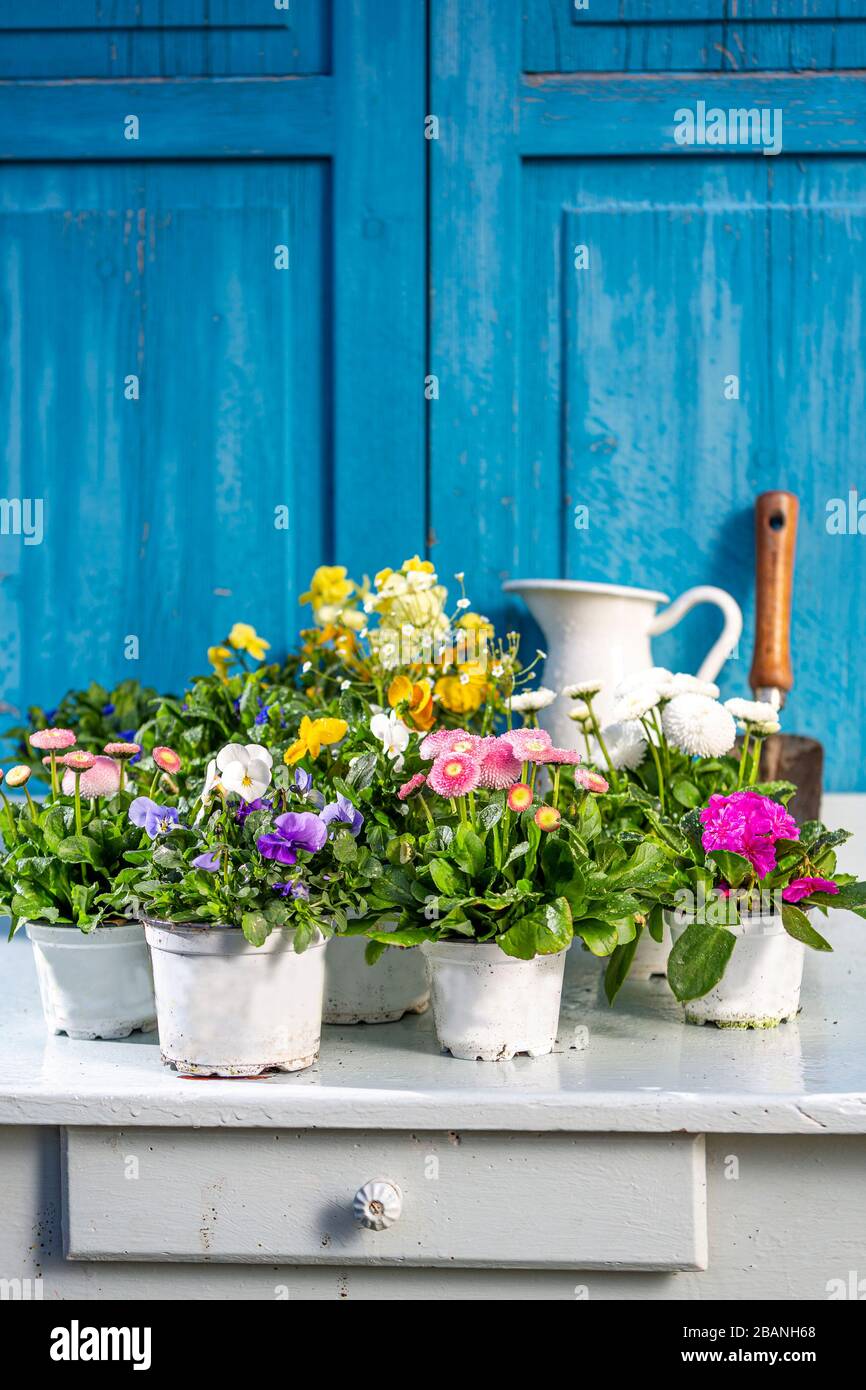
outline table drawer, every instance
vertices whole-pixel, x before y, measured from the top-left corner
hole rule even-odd
[[[208,1262],[611,1269],[671,1271],[706,1268],[706,1198],[704,1145],[702,1136],[484,1132],[430,1133],[239,1129],[206,1130],[73,1128],[64,1131],[64,1248],[68,1259]],[[357,1226],[352,1213],[355,1191],[374,1178],[395,1184],[402,1194],[402,1212],[389,1228],[378,1232]]]

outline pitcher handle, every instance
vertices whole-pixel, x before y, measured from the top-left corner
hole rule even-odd
[[[713,681],[736,646],[742,633],[743,621],[742,611],[734,598],[723,589],[713,586],[697,586],[686,591],[673,601],[667,609],[657,614],[650,625],[649,636],[655,636],[672,628],[696,605],[705,602],[713,603],[721,609],[724,616],[724,625],[722,633],[705,657],[697,673],[699,680]]]

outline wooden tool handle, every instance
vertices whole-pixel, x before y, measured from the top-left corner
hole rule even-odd
[[[796,496],[786,491],[761,493],[756,502],[756,623],[754,653],[750,676],[751,689],[772,688],[787,692],[793,684],[790,650],[790,627],[794,562],[799,504]]]

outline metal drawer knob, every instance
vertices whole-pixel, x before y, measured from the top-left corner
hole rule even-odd
[[[371,1180],[363,1185],[355,1195],[353,1203],[353,1213],[355,1221],[367,1229],[381,1231],[393,1225],[401,1215],[403,1198],[400,1188],[394,1183],[383,1180]]]

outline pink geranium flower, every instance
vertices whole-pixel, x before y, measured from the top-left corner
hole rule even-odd
[[[502,738],[510,744],[515,756],[521,763],[526,762],[542,763],[547,761],[547,755],[553,746],[551,737],[545,730],[534,728],[522,728],[517,730],[511,730],[503,734]]]
[[[782,890],[782,900],[789,903],[796,903],[816,892],[834,895],[839,892],[839,887],[834,881],[818,877],[806,877],[792,880],[790,884]]]
[[[759,879],[766,877],[776,866],[776,842],[781,839],[797,840],[801,834],[796,822],[783,805],[753,791],[743,791],[727,796],[713,795],[708,804],[699,814],[703,826],[702,843],[705,851],[722,850],[736,853],[750,862]]]
[[[467,794],[478,787],[480,779],[480,764],[478,760],[467,755],[445,751],[435,759],[427,778],[428,784],[438,795],[445,797],[453,797]]]
[[[30,744],[37,749],[56,750],[71,747],[76,741],[76,735],[72,730],[55,727],[33,732],[28,736]]]
[[[511,745],[503,738],[488,739],[489,745],[483,754],[480,770],[480,786],[491,790],[502,790],[519,781],[521,773],[521,763],[515,756]]]

